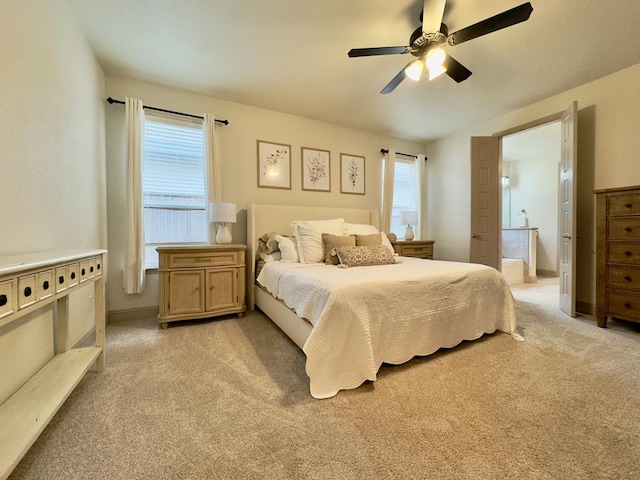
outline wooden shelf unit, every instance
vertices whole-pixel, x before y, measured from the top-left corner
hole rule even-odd
[[[105,327],[104,276],[103,268],[106,250],[85,250],[81,251],[46,252],[5,257],[0,257],[0,337],[25,317],[49,309],[53,309],[53,329],[51,333],[53,348],[53,357],[6,399],[0,406],[0,480],[7,478],[91,366],[95,363],[98,372],[102,372],[105,366],[104,355]],[[69,294],[89,284],[93,284],[95,338],[95,346],[75,348],[69,345]]]

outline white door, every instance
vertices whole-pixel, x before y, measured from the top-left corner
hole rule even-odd
[[[501,270],[501,233],[500,222],[502,209],[499,184],[500,174],[500,166],[499,162],[501,143],[501,137],[471,137],[471,221],[470,262],[484,264]]]
[[[577,162],[577,101],[573,103],[561,116],[561,143],[560,188],[559,248],[560,264],[559,270],[560,306],[561,310],[574,318],[576,313],[575,308],[576,301],[575,284],[576,252],[576,186],[575,178]]]

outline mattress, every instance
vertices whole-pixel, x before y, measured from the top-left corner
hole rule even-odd
[[[497,330],[512,334],[516,325],[515,303],[504,277],[494,269],[483,265],[403,257],[401,264],[346,268],[326,264],[266,263],[256,281],[274,296],[312,324],[313,328],[303,348],[307,357],[306,372],[310,379],[310,393],[317,398],[331,397],[340,390],[355,388],[368,379],[373,381],[382,363],[401,364],[418,355],[428,355],[443,347],[452,347],[464,340],[473,340]]]

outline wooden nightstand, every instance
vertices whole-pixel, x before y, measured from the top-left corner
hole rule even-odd
[[[240,318],[246,310],[245,295],[245,273],[246,269],[245,256],[246,246],[237,244],[191,247],[158,247],[159,259],[159,310],[158,321],[163,329],[167,327],[167,322],[185,320],[206,318],[221,315],[237,313]]]
[[[392,242],[395,252],[401,256],[416,257],[426,259],[433,259],[434,244],[434,240],[419,240],[415,241],[400,241]]]

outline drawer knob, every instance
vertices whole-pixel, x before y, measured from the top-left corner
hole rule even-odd
[[[59,276],[58,281],[59,279],[59,284],[64,284],[64,276],[60,275],[62,276]]]
[[[8,299],[6,294],[0,294],[0,306],[4,306],[8,303]]]
[[[31,287],[25,287],[23,293],[24,291],[24,296],[27,297],[31,296],[32,292],[32,291]]]
[[[44,290],[48,290],[50,285],[49,286],[49,281],[45,280],[42,285],[43,289]]]
[[[94,268],[92,265],[90,268],[90,273],[93,273],[94,269]]]
[[[625,227],[625,231],[629,233],[633,232],[632,231],[631,227]]]
[[[632,206],[632,204],[630,203],[626,203],[625,206],[627,208],[631,208]]]
[[[76,275],[76,273],[75,272],[71,272],[70,276],[72,280],[75,279]]]
[[[628,257],[632,256],[632,253],[629,251],[625,251],[625,255]]]
[[[101,268],[101,264],[97,264],[96,268],[98,269],[96,270],[100,270]]]
[[[86,269],[84,268],[82,268],[81,273],[82,276],[85,276],[86,274]]]
[[[630,309],[631,309],[631,304],[629,303],[625,303],[624,306],[625,308]]]
[[[624,277],[626,281],[630,281],[628,282],[632,281],[632,280],[631,276],[628,275]]]

